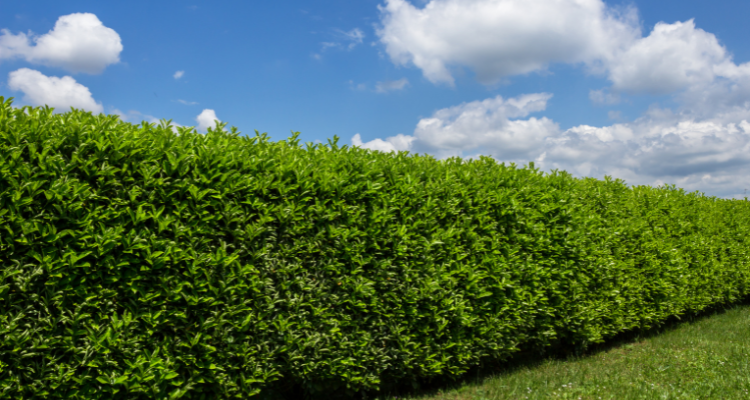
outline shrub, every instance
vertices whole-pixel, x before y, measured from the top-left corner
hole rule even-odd
[[[657,325],[669,318],[740,299],[749,293],[750,203],[689,193],[674,187],[627,186],[620,180],[577,179],[564,172],[500,164],[489,158],[441,160],[407,153],[383,153],[329,143],[300,145],[297,133],[285,141],[271,142],[266,134],[246,137],[220,123],[204,135],[184,127],[173,133],[169,123],[132,125],[106,115],[94,116],[76,109],[54,116],[50,107],[15,109],[0,96],[0,390],[0,398],[244,398],[286,385],[302,385],[307,392],[375,390],[418,378],[456,377],[482,362],[503,360],[520,350],[598,343],[620,332]]]

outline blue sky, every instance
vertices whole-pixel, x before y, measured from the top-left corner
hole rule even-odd
[[[749,2],[559,0],[332,0],[328,1],[222,2],[183,1],[131,2],[72,1],[2,2],[0,15],[0,96],[15,97],[14,106],[48,104],[63,113],[72,107],[118,115],[128,122],[172,120],[174,124],[197,127],[202,133],[215,118],[252,136],[257,129],[280,141],[298,130],[304,142],[322,141],[337,135],[341,142],[383,151],[400,150],[431,154],[437,157],[490,155],[499,161],[525,164],[531,160],[544,170],[565,169],[578,176],[613,176],[634,184],[656,185],[666,183],[723,197],[743,197],[750,184],[750,93]]]

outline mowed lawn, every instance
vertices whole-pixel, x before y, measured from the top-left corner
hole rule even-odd
[[[378,397],[379,400],[426,400],[557,399],[750,399],[750,305],[744,304],[680,322],[672,323],[661,329],[619,340],[583,355],[532,360],[517,360],[504,370],[491,374],[486,372],[452,385],[437,386],[419,393],[401,393]]]

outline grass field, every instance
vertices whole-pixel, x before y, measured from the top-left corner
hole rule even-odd
[[[416,393],[381,396],[377,400],[437,400],[558,399],[750,399],[750,305],[744,304],[712,312],[702,316],[669,324],[663,328],[617,340],[581,355],[532,360],[519,358],[503,370],[495,373],[478,372],[471,378],[450,386],[438,386]]]

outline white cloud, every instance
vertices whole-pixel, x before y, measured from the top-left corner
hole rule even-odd
[[[376,92],[381,93],[385,93],[391,91],[403,90],[409,83],[406,77],[398,80],[392,81],[387,80],[382,82],[378,82],[376,85]]]
[[[205,109],[197,116],[196,120],[198,123],[198,130],[202,131],[206,131],[210,126],[211,128],[215,127],[216,121],[221,122],[217,117],[215,111],[211,109]]]
[[[545,138],[559,131],[557,124],[546,118],[519,119],[527,116],[531,113],[543,111],[552,95],[543,93],[520,96],[506,100],[499,96],[481,101],[476,101],[439,110],[430,117],[419,121],[414,132],[416,140],[414,146],[416,151],[429,151],[441,156],[459,156],[479,148],[485,149],[488,154],[508,159],[522,159],[528,157],[531,151],[539,147]]]
[[[181,70],[176,72],[175,73],[173,76],[174,79],[178,80],[184,75],[184,71]]]
[[[177,100],[177,101],[182,104],[187,105],[196,105],[199,103],[197,102],[190,102],[180,99]]]
[[[103,112],[103,106],[94,100],[88,88],[80,84],[70,76],[59,77],[47,77],[38,71],[24,68],[9,73],[8,85],[11,90],[24,92],[24,101],[36,106],[47,105],[54,108],[59,112],[65,112],[70,111],[70,107],[90,111],[95,114]]]
[[[21,33],[13,35],[6,29],[1,30],[0,41],[0,60],[20,57],[31,63],[54,67],[60,67],[74,73],[83,72],[93,74],[101,73],[109,65],[119,62],[119,55],[123,48],[119,35],[112,29],[104,26],[100,20],[94,14],[86,13],[75,13],[60,17],[51,31],[38,37]],[[29,44],[30,40],[34,41],[35,47]]]
[[[558,125],[546,118],[517,119],[526,117],[531,113],[545,110],[547,101],[553,96],[545,93],[524,95],[506,100],[499,96],[481,101],[470,102],[436,111],[431,118],[420,119],[412,136],[401,135],[388,138],[384,141],[377,139],[364,144],[376,149],[391,148],[436,154],[438,157],[461,156],[481,148],[492,155],[513,160],[524,160],[543,144],[545,138],[555,134],[559,131]]]
[[[639,39],[609,62],[609,78],[613,83],[613,89],[636,93],[668,94],[694,86],[712,82],[716,76],[716,69],[731,62],[731,58],[724,47],[720,45],[716,37],[712,34],[696,28],[693,19],[686,22],[677,22],[673,24],[657,23],[649,36]]]
[[[352,137],[352,145],[355,146],[373,150],[377,150],[385,152],[406,150],[410,149],[412,143],[415,139],[414,137],[401,134],[392,137],[388,137],[385,141],[379,138],[365,143],[362,142],[360,134],[358,133]]]
[[[539,92],[505,100],[499,97],[464,104],[439,110],[430,117],[419,121],[412,135],[400,135],[384,139],[375,139],[363,144],[359,134],[352,138],[352,145],[384,151],[401,150],[431,154],[439,158],[454,156],[476,157],[480,154],[489,155],[501,162],[515,162],[521,165],[534,160],[542,170],[561,169],[579,176],[593,176],[599,178],[608,175],[624,179],[630,184],[658,185],[668,183],[690,190],[700,190],[709,194],[730,197],[739,196],[750,183],[750,109],[744,115],[744,119],[722,115],[712,119],[699,119],[692,115],[653,107],[642,117],[631,123],[617,123],[610,126],[599,127],[580,125],[562,132],[555,122],[546,118],[527,118],[529,114],[544,110],[551,95]]]
[[[417,8],[406,0],[388,0],[381,7],[381,26],[376,30],[380,40],[394,64],[417,66],[431,82],[454,85],[454,67],[468,67],[474,71],[479,81],[486,84],[495,84],[505,77],[544,70],[552,63],[586,64],[588,72],[605,75],[612,83],[613,93],[605,89],[592,91],[589,96],[596,104],[614,104],[619,102],[619,93],[660,95],[687,92],[684,99],[699,102],[711,98],[703,105],[741,103],[750,99],[750,63],[737,65],[732,62],[732,57],[714,35],[696,27],[694,20],[671,23],[658,22],[648,36],[642,36],[636,8],[618,9],[607,6],[602,0],[431,0],[422,8]]]
[[[418,122],[412,135],[372,140],[361,145],[385,149],[395,148],[427,153],[440,157],[490,155],[499,161],[524,163],[535,159],[543,169],[563,169],[580,176],[612,176],[625,179],[630,184],[657,185],[670,182],[688,190],[700,190],[714,195],[739,197],[750,184],[750,63],[735,65],[730,54],[713,34],[697,28],[693,20],[671,23],[659,22],[644,38],[635,8],[615,10],[600,0],[426,0],[420,8],[405,0],[385,0],[377,35],[394,64],[417,66],[431,82],[454,85],[455,68],[466,67],[474,71],[479,82],[493,84],[509,76],[544,70],[552,63],[579,64],[611,81],[612,87],[588,92],[590,100],[597,105],[619,104],[622,94],[673,95],[678,105],[674,111],[655,106],[635,121],[604,126],[579,125],[563,132],[553,120],[527,115],[544,110],[551,95],[540,93],[505,100],[498,97],[442,109]],[[620,111],[610,111],[607,116],[616,122],[623,120]]]
[[[641,36],[635,9],[629,9],[619,13],[599,0],[433,0],[420,9],[405,0],[386,0],[386,5],[380,6],[382,26],[376,31],[393,63],[404,65],[412,63],[422,70],[426,78],[433,82],[453,85],[454,79],[450,66],[465,66],[474,70],[479,80],[485,83],[495,83],[503,77],[543,70],[552,62],[574,63],[584,62],[595,68],[604,60],[612,58],[617,51]]]
[[[556,168],[564,169],[576,174],[599,177],[609,175],[624,179],[631,184],[659,185],[665,183],[675,184],[688,190],[699,190],[711,194],[731,197],[740,193],[743,188],[750,187],[750,124],[745,120],[735,123],[723,123],[715,121],[698,121],[682,116],[658,112],[653,115],[647,115],[632,123],[597,128],[588,126],[575,127],[548,141],[543,149],[545,157],[540,167],[546,169]]]
[[[725,121],[737,121],[744,118],[750,118],[750,63],[739,65],[730,62],[714,68],[718,76],[711,82],[695,85],[676,95],[676,99],[683,105],[683,109],[688,110],[691,114],[703,118],[721,118]]]
[[[738,65],[733,62],[731,54],[720,44],[715,35],[696,28],[693,20],[670,24],[658,23],[649,36],[640,39],[624,51],[608,62],[609,78],[613,83],[613,90],[631,93],[664,94],[674,94],[674,99],[679,103],[679,112],[696,120],[713,120],[725,123],[737,123],[744,119],[750,119],[750,62]]]

